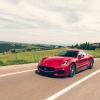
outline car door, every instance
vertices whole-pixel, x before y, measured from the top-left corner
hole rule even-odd
[[[85,53],[81,51],[80,51],[78,55],[77,66],[78,71],[83,70],[86,68],[87,64],[87,57]]]
[[[83,67],[87,68],[88,64],[88,57],[87,53],[83,52],[82,53],[84,56],[84,66]]]

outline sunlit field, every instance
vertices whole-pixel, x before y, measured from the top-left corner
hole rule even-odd
[[[55,50],[50,50],[36,51],[27,52],[13,53],[7,53],[3,54],[5,53],[0,53],[0,66],[5,65],[17,64],[32,63],[38,62],[42,57],[51,56],[55,55],[56,54],[60,51],[62,50],[60,49],[53,49]]]

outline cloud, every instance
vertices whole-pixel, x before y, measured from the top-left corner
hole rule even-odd
[[[100,1],[98,0],[52,0],[0,0],[0,40],[4,40],[21,41],[22,39],[20,38],[15,38],[18,37],[22,37],[22,33],[23,35],[23,42],[28,42],[30,38],[31,41],[29,42],[44,43],[47,41],[49,42],[47,43],[71,43],[71,41],[76,42],[82,42],[87,41],[94,42],[98,42],[99,40],[100,35],[99,34],[100,30],[99,25],[100,27],[100,6],[99,8]],[[6,34],[6,36],[4,39],[4,34]],[[44,39],[45,36],[45,41]],[[9,38],[8,36],[9,34]],[[66,38],[67,36],[67,40]],[[94,38],[95,36],[95,40]]]

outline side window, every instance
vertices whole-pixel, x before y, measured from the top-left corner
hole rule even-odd
[[[82,55],[82,54],[81,50],[78,55]]]
[[[83,54],[85,57],[87,55],[84,51]]]
[[[88,54],[84,53],[86,52],[80,51],[78,55],[86,56]]]

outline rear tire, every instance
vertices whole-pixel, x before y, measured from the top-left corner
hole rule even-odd
[[[67,76],[72,77],[74,76],[76,72],[76,68],[75,64],[71,64],[69,68],[69,75]]]
[[[94,61],[92,60],[89,61],[89,65],[88,69],[92,69],[93,67]]]

